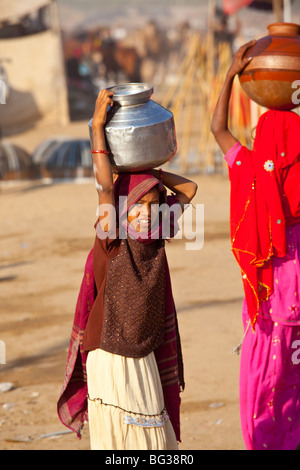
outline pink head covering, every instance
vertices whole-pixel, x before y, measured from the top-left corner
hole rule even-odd
[[[156,186],[157,186],[165,202],[166,198],[166,190],[161,181],[154,177],[150,171],[143,171],[145,172],[129,173],[120,173],[114,184],[114,193],[116,209],[122,225],[133,237],[143,243],[150,243],[158,238],[160,227],[156,227],[146,234],[140,234],[133,229],[132,227],[128,226],[127,218],[127,214],[131,207],[135,204],[149,191]]]

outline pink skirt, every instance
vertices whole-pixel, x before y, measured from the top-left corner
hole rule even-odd
[[[268,300],[262,303],[254,332],[249,328],[242,344],[240,374],[240,410],[242,431],[246,449],[251,450],[295,450],[300,443],[300,296],[300,224],[287,228],[287,254],[285,258],[274,258],[273,266],[274,291]],[[244,301],[243,312],[243,319],[245,331],[248,323],[248,315],[246,303]]]

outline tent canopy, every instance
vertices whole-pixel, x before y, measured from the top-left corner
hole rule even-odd
[[[32,160],[29,154],[22,148],[18,146],[1,140],[0,145],[0,180],[11,180],[23,178],[33,178],[37,176],[37,172]]]

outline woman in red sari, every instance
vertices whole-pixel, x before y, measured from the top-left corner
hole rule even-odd
[[[144,172],[120,174],[114,179],[105,144],[104,127],[108,105],[113,105],[112,92],[102,89],[97,99],[93,118],[94,166],[100,213],[96,226],[96,237],[94,247],[87,261],[84,279],[78,301],[75,317],[64,386],[58,405],[59,416],[64,423],[79,434],[84,420],[88,414],[91,448],[99,450],[175,450],[180,439],[179,404],[179,393],[184,387],[183,370],[180,341],[168,267],[164,246],[163,218],[158,210],[161,203],[178,208],[169,219],[170,231],[169,238],[176,234],[176,217],[180,216],[184,205],[189,203],[197,189],[196,184],[185,178],[166,172],[155,170]],[[174,194],[167,197],[166,187]]]
[[[241,352],[240,379],[240,409],[242,430],[246,447],[250,450],[295,450],[300,442],[300,362],[298,358],[300,347],[300,141],[300,118],[295,112],[270,110],[261,115],[258,123],[252,151],[241,145],[228,129],[228,106],[234,77],[239,74],[251,59],[244,57],[245,52],[255,42],[251,41],[237,51],[226,77],[212,120],[211,129],[228,163],[231,186],[231,203],[230,222],[232,251],[241,269],[245,298],[242,313],[245,331]]]

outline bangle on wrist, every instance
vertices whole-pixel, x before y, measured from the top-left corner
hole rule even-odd
[[[91,153],[94,154],[98,153],[103,154],[109,155],[109,151],[105,150],[92,150]]]

